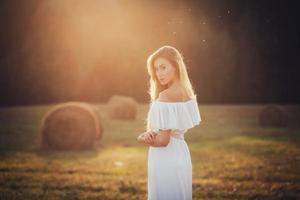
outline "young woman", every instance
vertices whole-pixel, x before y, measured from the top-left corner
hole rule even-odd
[[[150,107],[147,118],[147,131],[138,136],[137,140],[142,144],[149,145],[148,158],[148,200],[192,200],[192,164],[189,149],[184,139],[184,135],[188,129],[200,124],[201,119],[198,107],[196,95],[194,93],[185,65],[183,61],[183,57],[178,50],[170,46],[163,46],[148,57],[147,64],[148,72],[150,76],[150,87],[149,92],[151,99]]]

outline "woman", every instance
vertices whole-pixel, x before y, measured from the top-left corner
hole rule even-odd
[[[178,50],[170,46],[163,46],[148,57],[147,64],[148,72],[150,76],[150,86],[149,93],[151,97],[151,102],[147,120],[147,132],[142,133],[137,139],[140,143],[149,145],[148,158],[148,200],[192,200],[192,164],[189,149],[184,139],[184,135],[188,129],[200,124],[201,119],[198,107],[197,100],[187,73],[186,67],[183,61],[183,57]]]

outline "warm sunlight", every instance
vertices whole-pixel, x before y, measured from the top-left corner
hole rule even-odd
[[[299,70],[300,12],[296,1],[273,0],[269,1],[192,0],[0,0],[0,199],[11,200],[97,200],[177,200],[210,199],[254,200],[267,199],[289,200],[300,199],[300,97]]]

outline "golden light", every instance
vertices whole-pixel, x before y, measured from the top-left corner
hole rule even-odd
[[[146,60],[151,52],[162,45],[168,44],[176,46],[188,46],[202,45],[208,43],[211,32],[208,24],[203,25],[192,13],[192,9],[183,3],[163,3],[155,3],[146,1],[142,2],[116,0],[98,1],[94,0],[84,1],[67,1],[54,0],[38,2],[36,6],[36,12],[32,14],[31,25],[25,40],[24,48],[30,68],[35,72],[36,76],[43,74],[51,76],[48,80],[53,82],[51,89],[54,99],[68,92],[74,97],[84,98],[90,96],[94,93],[106,93],[105,99],[111,95],[106,92],[120,91],[120,87],[130,89],[140,81],[140,93],[145,93],[147,81]],[[98,97],[103,100],[103,95]]]

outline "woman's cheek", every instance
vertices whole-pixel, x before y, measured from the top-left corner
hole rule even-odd
[[[167,73],[168,74],[166,74],[168,79],[170,79],[171,75],[171,71],[169,69]]]

